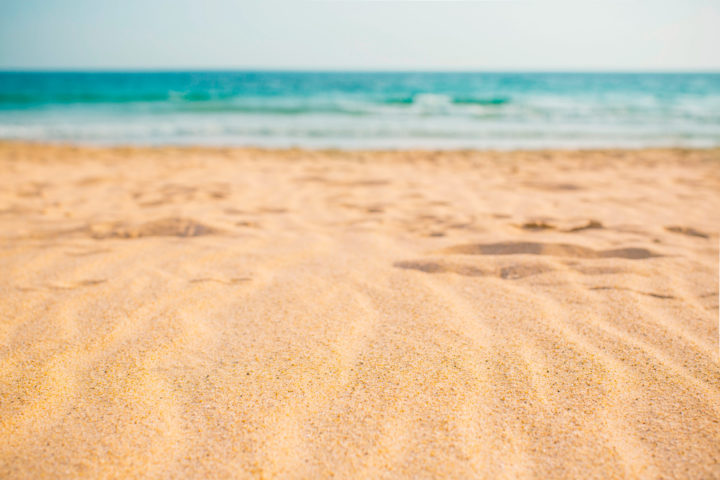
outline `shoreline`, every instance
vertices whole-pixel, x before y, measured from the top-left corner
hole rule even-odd
[[[500,149],[468,148],[402,148],[383,149],[363,148],[358,149],[346,148],[319,148],[295,146],[285,147],[246,146],[198,144],[114,144],[110,145],[98,144],[86,144],[79,142],[60,142],[40,140],[0,139],[0,148],[40,148],[73,149],[92,151],[111,151],[156,152],[165,150],[176,151],[189,151],[211,153],[220,153],[230,151],[237,153],[259,152],[269,154],[299,153],[338,154],[400,154],[409,153],[423,155],[438,154],[455,155],[478,154],[503,155],[511,156],[515,154],[541,155],[550,154],[583,154],[644,153],[651,152],[672,154],[676,153],[703,152],[720,156],[720,146],[706,147],[661,146],[621,147],[576,148],[568,147]]]

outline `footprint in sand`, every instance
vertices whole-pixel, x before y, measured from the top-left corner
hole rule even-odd
[[[133,238],[170,236],[183,237],[192,237],[222,233],[222,231],[214,227],[211,227],[189,218],[175,217],[171,217],[148,222],[135,226],[131,226],[120,223],[106,223],[89,225],[86,230],[92,237],[97,239],[118,238],[124,238],[129,239]]]
[[[549,220],[541,219],[531,220],[515,226],[520,229],[532,231],[539,231],[557,229],[561,232],[568,233],[572,233],[594,229],[603,229],[604,227],[602,223],[596,220],[588,220],[580,224],[570,225],[565,228],[559,228],[559,226]]]
[[[555,271],[555,269],[546,265],[532,264],[519,264],[507,265],[494,269],[483,269],[470,265],[437,261],[401,261],[393,263],[394,267],[409,270],[415,270],[430,274],[445,273],[451,273],[466,276],[478,277],[483,276],[492,276],[504,279],[519,279],[548,272]]]
[[[577,245],[558,243],[521,242],[503,242],[488,244],[469,244],[453,246],[440,251],[440,253],[451,254],[480,255],[516,255],[521,254],[584,258],[609,258],[644,259],[661,256],[651,251],[643,248],[629,247],[625,248],[605,250],[597,250]]]

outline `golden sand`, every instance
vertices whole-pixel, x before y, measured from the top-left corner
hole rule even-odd
[[[239,149],[99,149],[3,143],[0,152],[0,479],[70,478],[720,478],[720,364],[718,360],[718,232],[720,225],[720,150],[664,150],[573,152],[322,152]]]

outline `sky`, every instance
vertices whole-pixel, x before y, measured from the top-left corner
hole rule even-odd
[[[434,0],[0,0],[0,69],[273,69],[330,70],[483,70],[662,71],[685,70],[720,71],[720,0]]]

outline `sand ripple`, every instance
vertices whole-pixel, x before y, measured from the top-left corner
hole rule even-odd
[[[0,242],[0,478],[720,478],[720,369],[718,355],[718,212],[720,208],[720,158],[717,151],[478,153],[374,153],[177,149],[94,149],[0,144]]]

